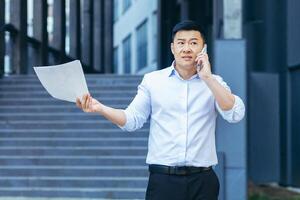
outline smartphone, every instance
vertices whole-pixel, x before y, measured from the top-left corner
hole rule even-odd
[[[202,48],[201,53],[207,53],[207,46],[208,45],[204,44],[203,49]],[[202,64],[197,64],[196,67],[197,67],[197,71],[200,71],[202,68],[203,67]]]
[[[201,52],[202,53],[207,53],[207,45],[205,43]]]

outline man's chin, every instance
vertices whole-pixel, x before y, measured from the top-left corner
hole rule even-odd
[[[184,68],[189,69],[190,68],[194,68],[195,66],[194,62],[186,62],[184,63],[180,63],[179,65]]]

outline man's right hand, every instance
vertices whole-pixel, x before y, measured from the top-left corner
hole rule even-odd
[[[96,112],[102,115],[107,119],[115,124],[119,126],[124,126],[126,122],[126,116],[123,110],[121,109],[115,109],[104,105],[98,101],[96,99],[92,98],[90,94],[87,94],[82,97],[82,99],[81,101],[78,97],[76,100],[76,105],[85,112]]]
[[[85,112],[101,112],[101,110],[103,106],[103,104],[102,104],[91,96],[90,94],[84,94],[82,98],[82,102],[78,97],[76,100],[76,105]]]

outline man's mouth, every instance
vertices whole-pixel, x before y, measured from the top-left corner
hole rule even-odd
[[[185,60],[191,60],[192,58],[192,56],[183,56],[181,57]]]

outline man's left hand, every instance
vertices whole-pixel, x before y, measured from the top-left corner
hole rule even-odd
[[[212,73],[211,70],[211,66],[209,61],[208,54],[206,53],[199,53],[196,58],[195,61],[197,64],[197,72],[198,76],[202,79],[206,79],[211,77]]]

